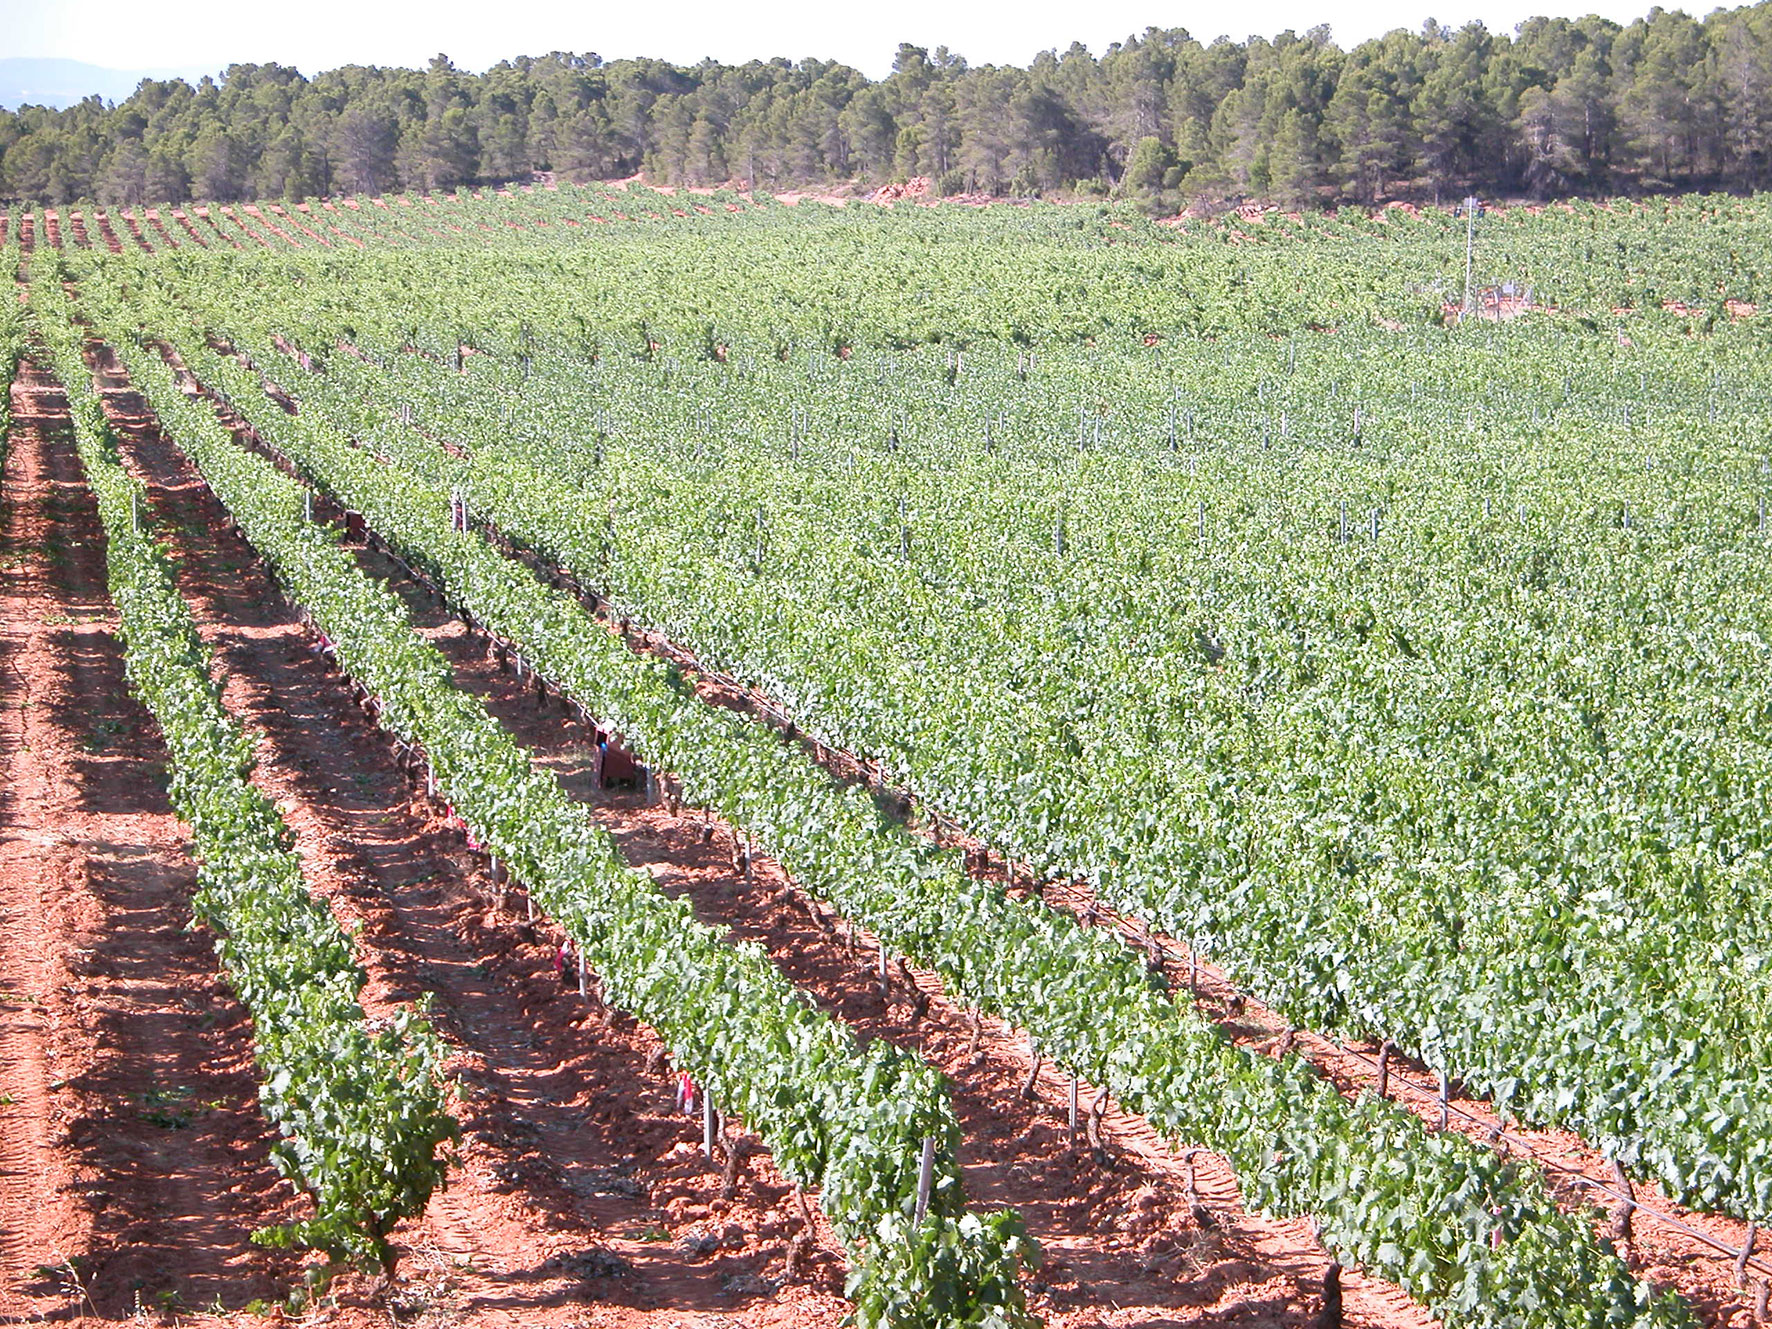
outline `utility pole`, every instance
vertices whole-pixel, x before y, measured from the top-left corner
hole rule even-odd
[[[1467,247],[1463,303],[1462,312],[1467,315],[1472,309],[1472,284],[1474,241],[1474,225],[1477,214],[1481,206],[1480,200],[1474,196],[1467,196],[1464,203],[1467,219]]]

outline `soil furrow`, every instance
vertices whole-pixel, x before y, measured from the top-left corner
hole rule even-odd
[[[158,209],[144,209],[144,214],[154,230],[159,236],[161,246],[167,249],[176,250],[179,242],[173,237]]]
[[[209,237],[225,242],[237,250],[245,247],[237,237],[222,227],[213,208],[204,206],[190,208],[187,212],[199,219],[207,229]]]
[[[123,252],[124,247],[109,214],[103,211],[95,211],[92,216],[105,246],[110,253],[119,254]]]
[[[103,536],[67,432],[65,398],[46,376],[27,364],[13,393],[15,429],[5,474],[0,750],[6,775],[0,793],[0,1046],[5,1098],[0,1104],[0,1228],[4,1261],[0,1313],[22,1316],[128,1315],[141,1306],[176,1310],[276,1295],[294,1274],[293,1262],[248,1244],[251,1229],[290,1218],[291,1196],[268,1163],[268,1132],[257,1110],[248,1022],[217,980],[208,939],[187,929],[194,875],[181,826],[166,805],[160,741],[150,717],[128,697],[106,590]]]
[[[146,238],[142,230],[140,222],[132,211],[124,209],[119,211],[115,214],[123,219],[125,228],[135,243],[145,252],[150,253],[154,252],[153,247]]]
[[[184,209],[172,208],[171,214],[184,230],[192,241],[200,247],[207,247],[207,243],[194,224],[189,213]]]
[[[276,204],[265,204],[268,214],[279,216],[323,247],[330,247],[330,242],[325,239],[303,221],[303,213],[306,209],[306,204],[298,204],[286,209]]]

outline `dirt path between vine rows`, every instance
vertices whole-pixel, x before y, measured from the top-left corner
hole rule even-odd
[[[371,1014],[430,993],[461,1084],[462,1165],[422,1219],[398,1230],[404,1276],[386,1297],[364,1280],[341,1280],[339,1317],[348,1324],[384,1324],[387,1318],[482,1325],[677,1325],[683,1312],[757,1327],[835,1325],[844,1313],[839,1252],[823,1223],[791,1282],[783,1282],[786,1246],[801,1226],[792,1192],[764,1154],[752,1154],[730,1200],[720,1199],[721,1171],[700,1154],[700,1120],[676,1110],[675,1081],[652,1031],[581,997],[555,973],[556,940],[516,907],[496,910],[482,862],[403,775],[389,747],[302,625],[189,464],[149,426],[138,397],[112,372],[106,406],[123,433],[126,462],[148,483],[151,505],[178,558],[181,588],[226,672],[225,703],[263,738],[255,781],[277,800],[295,834],[308,883],[359,936]]]
[[[113,215],[121,218],[126,231],[137,246],[145,253],[154,253],[154,248],[144,234],[141,223],[133,212],[126,209],[119,209]]]
[[[93,215],[102,239],[109,252],[115,254],[123,253],[125,247],[115,228],[111,215],[103,211],[96,211]]]
[[[156,249],[176,250],[180,245],[172,235],[158,209],[144,208],[143,214],[159,238],[159,244]]]
[[[163,750],[151,718],[127,696],[105,579],[103,534],[68,433],[65,398],[48,376],[27,362],[12,392],[15,421],[0,497],[0,1031],[0,1319],[124,1317],[143,1307],[174,1312],[220,1300],[237,1304],[273,1292],[291,1272],[289,1260],[248,1245],[250,1230],[290,1217],[290,1194],[269,1165],[244,1012],[219,983],[208,935],[186,930],[195,871],[164,795]]]

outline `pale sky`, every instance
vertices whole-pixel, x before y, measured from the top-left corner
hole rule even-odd
[[[647,54],[686,64],[707,56],[728,62],[778,55],[840,59],[875,77],[885,74],[898,42],[950,47],[973,63],[1025,63],[1039,51],[1080,41],[1096,52],[1149,26],[1184,27],[1204,42],[1223,34],[1239,39],[1327,22],[1344,47],[1397,27],[1416,28],[1429,16],[1455,26],[1476,17],[1500,32],[1535,14],[1602,14],[1623,22],[1646,13],[1652,0],[1598,0],[1564,5],[1553,0],[1248,0],[1232,5],[1201,0],[1001,0],[992,4],[939,3],[935,0],[832,0],[758,5],[754,0],[660,0],[607,4],[542,0],[423,0],[422,4],[350,0],[0,0],[0,57],[64,57],[110,68],[222,67],[231,62],[279,61],[310,73],[348,63],[421,65],[440,50],[465,69],[479,70],[504,58],[553,50],[594,51],[608,59]]]

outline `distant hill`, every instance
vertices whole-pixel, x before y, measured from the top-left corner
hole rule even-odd
[[[95,93],[108,101],[120,101],[132,94],[143,78],[183,78],[192,81],[214,71],[192,67],[136,70],[115,70],[61,58],[0,58],[0,107],[13,108],[28,104],[65,108]]]

